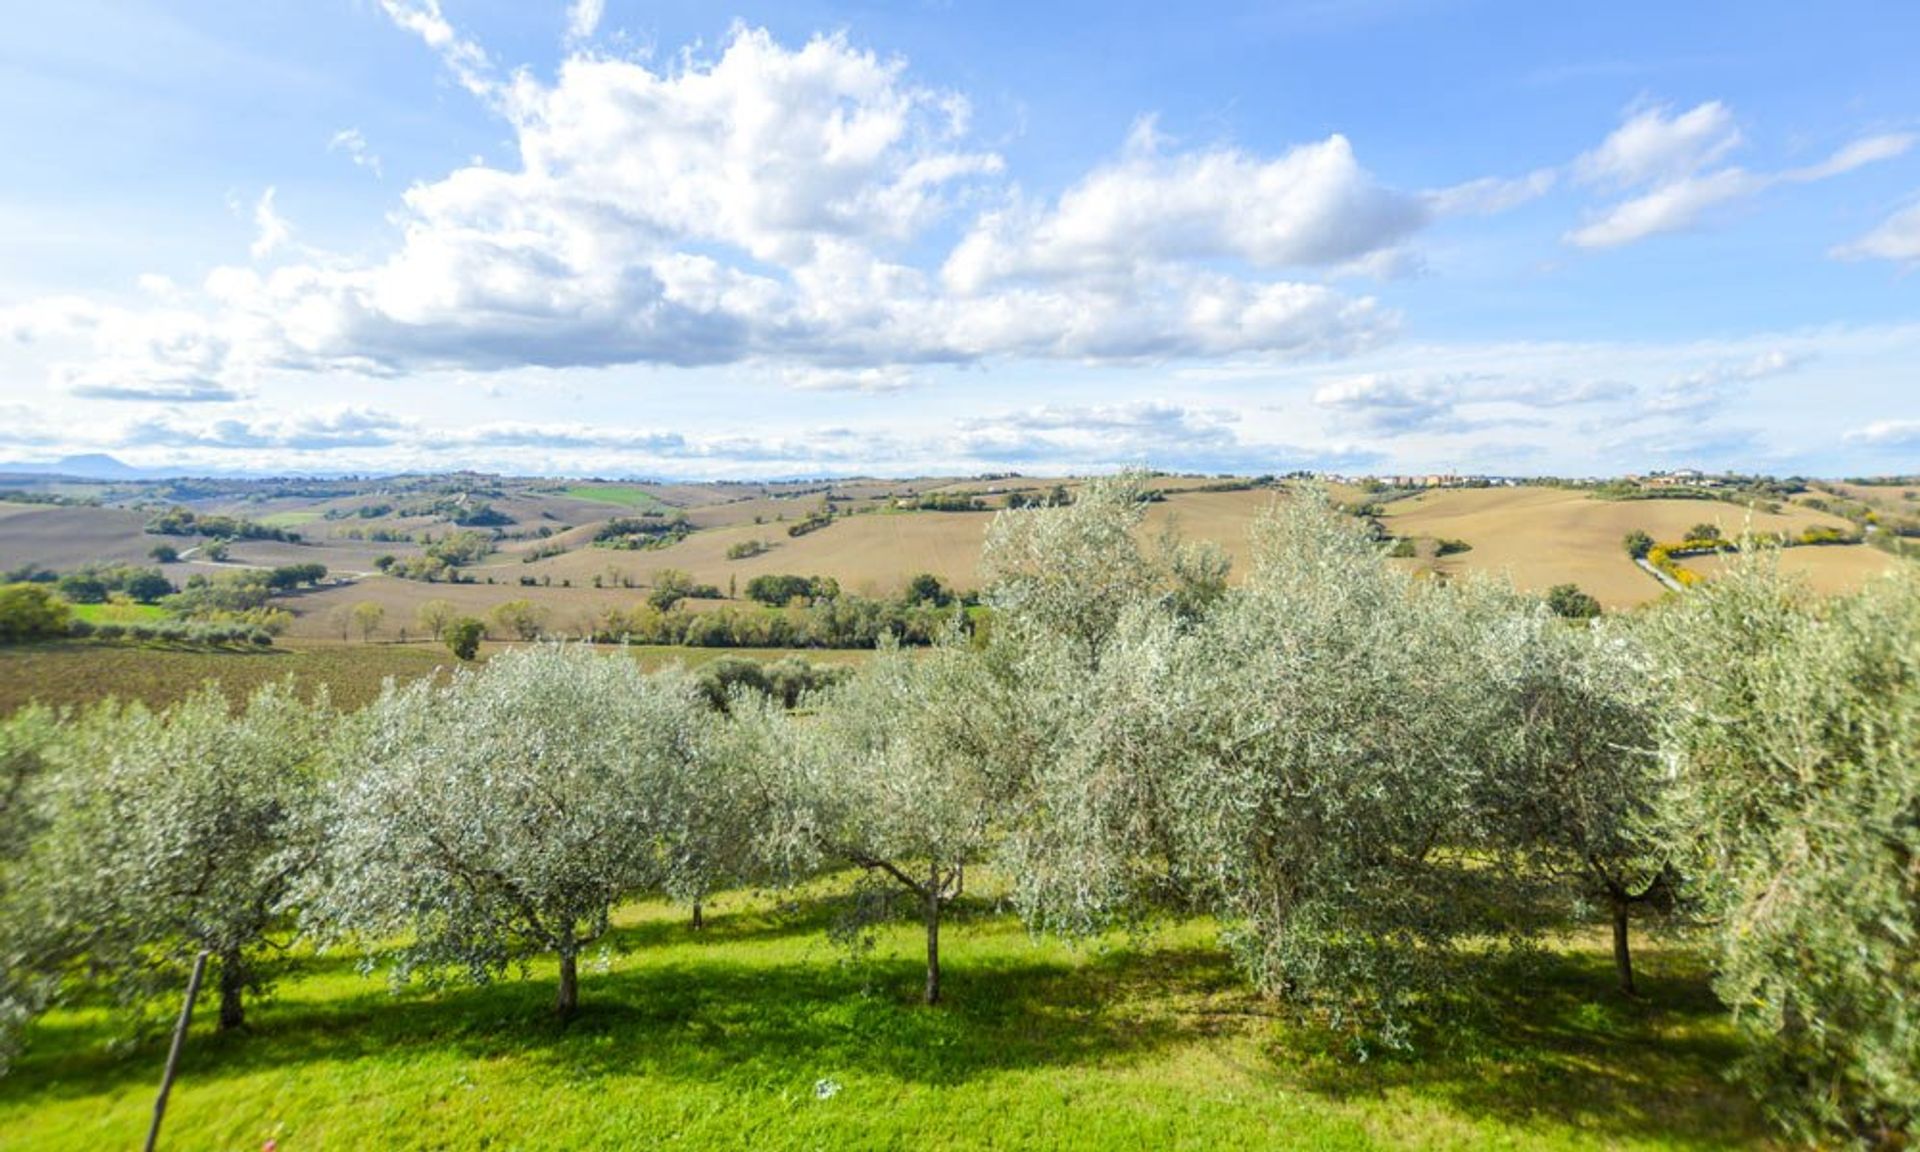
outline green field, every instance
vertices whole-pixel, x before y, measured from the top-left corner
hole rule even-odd
[[[821,903],[723,897],[696,934],[682,910],[651,903],[622,909],[605,963],[582,965],[582,1013],[566,1027],[549,1019],[551,965],[501,985],[389,992],[384,979],[360,975],[354,957],[297,955],[281,964],[276,994],[255,1006],[242,1035],[214,1036],[207,1004],[187,1048],[161,1144],[178,1148],[438,1148],[1432,1148],[1731,1148],[1766,1144],[1757,1113],[1719,1075],[1736,1048],[1728,1022],[1686,954],[1646,950],[1642,1000],[1616,996],[1604,952],[1580,945],[1502,973],[1479,1015],[1421,1035],[1422,1056],[1352,1061],[1326,1036],[1290,1023],[1246,990],[1202,920],[1076,950],[1032,939],[1015,921],[980,904],[961,906],[944,937],[947,1004],[921,1007],[918,926],[900,923],[859,963],[826,941]],[[28,1053],[0,1084],[0,1128],[11,1151],[132,1147],[143,1134],[165,1045],[157,1035],[127,1052],[114,1047],[113,1016],[97,1004],[55,1011],[31,1030]]]
[[[162,707],[183,697],[208,680],[217,681],[233,698],[240,699],[262,684],[292,675],[303,689],[325,684],[335,706],[355,709],[376,697],[386,677],[404,680],[430,675],[457,663],[444,647],[434,644],[320,644],[264,649],[216,650],[123,643],[54,642],[0,647],[0,717],[36,700],[54,706],[82,706],[112,695]],[[627,650],[650,671],[677,661],[692,668],[729,654],[768,662],[796,652],[783,649],[738,649],[635,646]],[[863,650],[800,650],[796,653],[815,663],[859,663],[871,655]],[[482,649],[482,657],[505,646],[491,643]]]
[[[321,518],[323,514],[317,510],[294,510],[275,513],[260,517],[257,522],[264,526],[278,528],[292,528],[301,526]]]
[[[576,499],[617,505],[642,511],[668,511],[671,507],[647,490],[638,487],[620,486],[580,485],[564,489],[562,494]]]
[[[70,604],[73,616],[91,623],[135,623],[167,620],[172,616],[167,610],[157,605],[130,603]]]

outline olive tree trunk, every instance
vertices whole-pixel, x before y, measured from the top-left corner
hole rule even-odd
[[[1616,896],[1612,902],[1613,950],[1619,988],[1622,993],[1629,996],[1637,996],[1629,940],[1629,902]]]
[[[940,905],[941,877],[937,863],[932,867],[930,879],[924,895],[925,903],[925,919],[927,938],[927,969],[924,1002],[930,1005],[939,1003],[941,998],[939,949]]]
[[[562,1020],[571,1019],[578,1009],[578,946],[569,934],[559,950],[559,980],[554,1007],[555,1014]]]
[[[244,962],[238,950],[226,950],[219,954],[219,999],[218,1030],[230,1031],[244,1026],[244,995],[246,976]]]

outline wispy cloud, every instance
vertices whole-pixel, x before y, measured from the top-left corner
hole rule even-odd
[[[566,41],[571,45],[579,45],[591,39],[595,34],[604,14],[604,0],[574,0],[568,9],[567,18]]]
[[[1679,114],[1659,105],[1640,109],[1598,147],[1574,161],[1575,176],[1588,184],[1636,193],[1611,205],[1565,236],[1569,243],[1586,248],[1614,247],[1696,226],[1711,208],[1755,196],[1778,185],[1821,181],[1901,155],[1911,148],[1914,138],[1907,134],[1879,134],[1849,143],[1817,164],[1762,174],[1721,162],[1744,143],[1729,107],[1713,100]]]
[[[1912,265],[1920,264],[1920,202],[1893,214],[1871,231],[1833,250],[1833,255],[1842,259],[1882,259]]]
[[[336,132],[331,138],[328,147],[328,152],[338,152],[346,155],[353,164],[372,172],[378,178],[384,176],[381,158],[371,150],[360,130],[356,128],[347,128]]]

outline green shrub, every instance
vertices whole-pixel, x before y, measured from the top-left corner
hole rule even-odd
[[[1549,608],[1558,616],[1569,619],[1591,619],[1600,615],[1601,607],[1596,599],[1572,583],[1562,583],[1549,589],[1546,599]]]
[[[450,623],[445,630],[444,639],[450,651],[461,661],[472,661],[477,654],[480,642],[484,635],[484,626],[482,622],[470,617],[464,617]]]
[[[31,583],[0,586],[0,644],[60,636],[66,633],[71,613],[69,606],[44,585]]]

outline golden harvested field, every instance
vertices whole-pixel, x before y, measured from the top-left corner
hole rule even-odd
[[[1861,545],[1802,547],[1781,550],[1779,561],[1781,571],[1804,579],[1815,592],[1826,594],[1850,591],[1892,570],[1904,562],[1880,550]],[[1732,559],[1718,556],[1698,556],[1685,559],[1685,566],[1710,578],[1725,570]]]
[[[1822,486],[1848,498],[1857,500],[1883,510],[1904,511],[1910,514],[1920,510],[1920,485],[1904,485],[1884,484],[1864,485],[1836,481],[1822,482]]]
[[[1748,522],[1749,512],[1726,502],[1702,500],[1601,501],[1580,490],[1535,487],[1436,490],[1385,505],[1384,524],[1394,535],[1465,540],[1473,550],[1435,561],[1409,561],[1450,573],[1477,571],[1508,575],[1519,588],[1539,591],[1563,582],[1574,582],[1609,608],[1624,608],[1654,600],[1662,594],[1661,586],[1632,563],[1621,546],[1624,535],[1639,528],[1661,541],[1680,538],[1690,526],[1703,521],[1718,523],[1727,533],[1738,534]],[[1757,531],[1799,531],[1810,526],[1849,527],[1839,518],[1791,505],[1778,515],[1751,512],[1751,527]]]
[[[786,535],[787,523],[738,524],[699,531],[672,547],[641,551],[623,551],[589,547],[529,564],[512,564],[512,575],[550,576],[556,585],[565,577],[578,586],[591,584],[592,577],[619,573],[642,585],[655,570],[674,567],[690,572],[698,581],[726,588],[732,578],[742,589],[753,576],[770,573],[831,576],[849,591],[879,593],[895,591],[916,572],[932,572],[948,584],[963,588],[977,587],[980,545],[992,512],[941,513],[876,511],[840,518],[827,527],[797,538]],[[772,546],[767,553],[734,562],[725,558],[729,546],[759,540]],[[508,569],[475,568],[474,572],[504,578]]]
[[[493,570],[497,584],[483,583],[489,570],[475,569],[481,584],[426,583],[374,575],[347,583],[328,585],[275,599],[275,604],[296,614],[290,637],[307,640],[341,640],[341,620],[357,603],[377,603],[386,614],[375,636],[384,639],[399,639],[403,629],[410,638],[423,635],[416,618],[421,605],[435,599],[453,603],[458,614],[485,619],[495,606],[523,598],[548,607],[548,626],[558,632],[574,632],[609,608],[629,609],[645,600],[645,589],[563,588],[556,574],[552,588],[520,587],[516,578],[536,566],[515,564]],[[360,632],[350,627],[347,635],[358,641]]]
[[[1237,583],[1244,578],[1250,565],[1250,535],[1257,518],[1282,497],[1274,489],[1258,489],[1232,492],[1188,492],[1176,494],[1150,506],[1144,525],[1144,538],[1151,544],[1171,521],[1183,539],[1213,541],[1226,549],[1233,559],[1230,582]]]
[[[670,548],[628,552],[587,547],[538,562],[474,568],[483,580],[488,573],[502,580],[524,574],[572,580],[575,586],[590,585],[595,574],[610,583],[616,573],[641,586],[659,568],[678,568],[690,572],[696,580],[726,588],[731,580],[742,588],[754,576],[770,573],[831,576],[847,590],[867,594],[891,594],[917,573],[929,571],[954,588],[973,589],[979,584],[978,562],[984,534],[995,512],[915,512],[886,510],[845,516],[826,528],[796,538],[786,535],[787,522],[741,523],[699,531]],[[1187,538],[1216,540],[1234,554],[1236,574],[1245,572],[1248,534],[1256,517],[1276,498],[1271,489],[1220,493],[1183,492],[1150,507],[1145,532],[1151,539],[1171,517]],[[768,552],[741,560],[726,559],[729,547],[755,540],[770,545]]]

